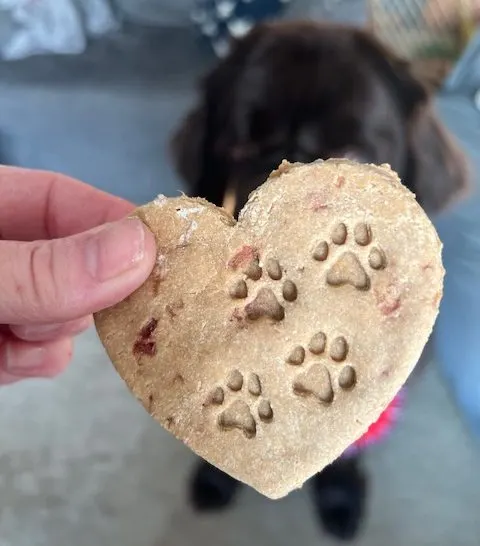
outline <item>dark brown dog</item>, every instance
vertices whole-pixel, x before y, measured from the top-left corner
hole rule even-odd
[[[462,155],[455,147],[432,112],[427,91],[412,75],[407,64],[397,58],[362,30],[325,24],[291,22],[260,25],[234,46],[231,54],[216,66],[202,84],[200,103],[187,117],[173,139],[174,158],[179,172],[187,183],[191,194],[203,197],[220,206],[230,191],[235,197],[235,214],[241,209],[249,195],[282,160],[309,162],[318,158],[349,157],[365,162],[390,164],[428,212],[435,213],[442,209],[466,187],[466,171]],[[340,459],[312,480],[316,510],[328,531],[338,537],[346,539],[355,535],[363,514],[366,483],[357,459]],[[204,463],[196,472],[192,487],[193,502],[198,509],[218,508],[229,504],[237,488],[236,482]]]

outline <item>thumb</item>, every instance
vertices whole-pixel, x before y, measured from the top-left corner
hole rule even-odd
[[[0,241],[0,324],[12,324],[64,322],[84,316],[121,301],[144,282],[153,268],[156,254],[154,236],[138,218],[128,218],[117,222],[104,225],[75,236],[48,241],[37,241],[29,243],[6,241]]]

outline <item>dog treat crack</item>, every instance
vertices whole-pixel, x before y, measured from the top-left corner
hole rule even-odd
[[[303,165],[284,162],[269,179],[252,193],[237,222],[223,210],[200,199],[183,196],[150,203],[133,212],[146,223],[156,239],[158,260],[148,280],[124,301],[94,315],[98,333],[117,371],[153,418],[205,460],[271,498],[280,498],[334,461],[374,423],[405,382],[420,357],[435,321],[442,295],[444,271],[441,260],[441,243],[428,217],[389,167],[359,164],[342,158]]]

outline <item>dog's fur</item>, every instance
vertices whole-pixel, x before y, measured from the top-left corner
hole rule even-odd
[[[184,121],[173,140],[173,155],[178,170],[193,194],[205,197],[220,206],[228,188],[234,189],[237,199],[237,210],[243,206],[248,196],[283,159],[307,162],[320,158],[348,156],[372,163],[389,163],[430,214],[444,207],[465,188],[467,178],[463,158],[433,113],[427,91],[412,75],[408,66],[361,29],[326,24],[289,22],[259,25],[246,37],[236,43],[231,54],[216,66],[204,80],[200,102]]]
[[[230,55],[213,69],[203,82],[200,101],[183,122],[173,139],[173,154],[178,171],[187,183],[191,194],[203,197],[221,206],[229,192],[234,194],[235,213],[239,212],[249,195],[282,160],[309,162],[319,158],[350,157],[364,162],[389,163],[430,214],[443,209],[467,187],[467,173],[463,158],[433,113],[427,91],[412,75],[408,66],[362,30],[325,24],[292,22],[261,24],[246,37],[236,43]],[[339,461],[313,480],[315,507],[326,528],[338,538],[349,538],[355,535],[362,516],[366,483],[356,461]],[[237,488],[236,483],[204,464],[196,473],[192,489],[194,502],[201,508],[217,508],[228,504]]]

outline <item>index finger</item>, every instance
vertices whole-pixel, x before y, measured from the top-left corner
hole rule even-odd
[[[65,237],[88,230],[101,224],[119,219],[129,214],[135,206],[125,200],[101,191],[67,176],[50,172],[3,166],[0,169],[0,239],[24,241]]]

